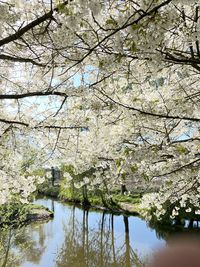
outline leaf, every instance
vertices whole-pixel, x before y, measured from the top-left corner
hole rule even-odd
[[[64,3],[62,3],[57,6],[59,12],[66,15],[66,16],[70,15],[70,11]]]
[[[139,170],[138,169],[137,165],[132,165],[130,168],[132,173],[134,174],[135,173]]]
[[[121,163],[122,159],[118,158],[120,159],[116,159],[115,162],[117,167],[120,167],[121,165]]]
[[[140,98],[134,97],[132,100],[132,102],[135,102],[140,101]]]
[[[179,145],[176,147],[176,151],[180,154],[187,154],[188,152],[187,148],[183,147],[185,146]]]
[[[126,147],[124,151],[124,155],[128,156],[130,151],[130,148]]]
[[[65,7],[65,4],[64,3],[60,3],[57,7],[59,12],[60,12],[64,11]]]
[[[99,68],[102,68],[104,64],[103,61],[99,61]]]
[[[122,58],[123,58],[123,55],[122,54],[119,54],[115,55],[117,62],[120,63]]]
[[[119,26],[118,25],[117,21],[116,21],[112,18],[108,19],[107,18],[106,23],[107,25],[111,25],[115,27]]]
[[[134,30],[137,30],[140,26],[138,24],[134,24],[132,26],[131,24],[131,28]]]
[[[136,43],[133,41],[130,48],[131,52],[134,53],[137,51]]]
[[[143,173],[141,175],[144,180],[148,182],[149,182],[149,176],[147,174]]]

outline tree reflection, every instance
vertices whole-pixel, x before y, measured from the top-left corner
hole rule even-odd
[[[37,264],[39,263],[41,256],[44,252],[45,248],[44,242],[45,236],[42,225],[32,225],[28,227],[25,226],[18,229],[8,228],[10,229],[1,229],[0,238],[0,267],[14,267],[21,266],[24,261],[28,261]],[[36,231],[38,234],[38,238],[37,240],[34,238]]]
[[[0,267],[12,267],[23,266],[24,263],[31,263],[37,266],[45,267],[43,260],[47,259],[52,253],[52,249],[57,248],[53,257],[55,266],[62,267],[134,267],[141,267],[142,265],[137,253],[133,249],[130,239],[129,226],[129,216],[116,216],[112,214],[96,212],[90,212],[87,210],[82,210],[73,206],[67,208],[62,210],[57,208],[53,201],[50,203],[55,210],[56,217],[55,220],[48,224],[42,224],[35,223],[19,229],[10,229],[0,232]],[[63,211],[67,212],[67,216],[61,216]],[[57,239],[57,228],[61,238]]]
[[[131,248],[130,247],[129,229],[129,226],[128,217],[124,216],[125,233],[125,242],[126,246],[125,257],[125,262],[126,262],[125,266],[127,267],[131,267],[130,251]]]
[[[124,267],[140,266],[141,263],[137,255],[133,250],[130,243],[129,230],[129,220],[127,216],[123,217],[124,227],[125,233],[123,238],[122,235],[119,239],[115,237],[115,224],[114,219],[116,217],[112,214],[107,214],[104,212],[99,216],[97,221],[94,226],[89,219],[89,215],[88,210],[82,210],[82,220],[78,220],[76,217],[76,210],[75,206],[72,210],[69,224],[65,228],[65,239],[62,248],[57,256],[56,266],[61,267],[109,267]]]

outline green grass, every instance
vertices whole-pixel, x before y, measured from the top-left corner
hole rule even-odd
[[[130,205],[130,210],[135,209],[135,207],[139,207],[140,202],[141,198],[140,194],[136,194],[124,195],[120,194],[120,191],[116,191],[112,192],[112,201],[108,200],[105,199],[104,203],[103,203],[100,192],[93,192],[89,191],[88,194],[88,199],[91,206],[96,206],[107,207],[111,209],[120,209],[121,205],[120,204],[126,203]],[[47,184],[41,186],[38,190],[38,192],[43,194],[47,196],[57,197],[62,200],[77,203],[83,203],[82,189],[76,189],[72,190],[71,188],[65,188],[61,185],[62,186],[54,186]]]
[[[89,200],[91,204],[91,205],[102,206],[103,205],[101,197],[97,196],[91,196],[90,195]]]
[[[139,194],[133,195],[126,195],[116,194],[118,195],[113,195],[113,201],[117,202],[115,203],[121,202],[133,204],[139,204],[141,200],[141,198]]]
[[[33,204],[9,203],[11,204],[3,205],[0,208],[0,227],[14,226],[18,226],[22,225],[26,222],[28,221],[28,216],[32,214],[37,214],[44,210],[49,212],[49,216],[52,217],[54,213],[47,208],[41,205]]]

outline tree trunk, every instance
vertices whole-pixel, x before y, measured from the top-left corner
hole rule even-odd
[[[89,205],[89,202],[87,192],[87,187],[85,184],[82,188],[83,202],[84,205]]]
[[[127,189],[125,184],[122,184],[121,187],[121,193],[123,196],[126,191],[127,193]]]

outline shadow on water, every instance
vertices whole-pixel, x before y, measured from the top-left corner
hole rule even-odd
[[[0,267],[6,267],[18,266],[25,267],[39,266],[44,267],[46,266],[51,267],[55,266],[62,267],[132,267],[143,266],[146,257],[155,249],[166,244],[162,238],[159,239],[155,231],[147,226],[146,222],[137,217],[131,216],[115,215],[108,213],[85,210],[75,206],[64,204],[54,200],[48,199],[40,199],[35,202],[54,210],[55,214],[53,219],[45,223],[34,223],[26,226],[20,229],[0,232]]]
[[[167,241],[173,239],[177,237],[183,237],[194,238],[200,241],[200,224],[198,221],[194,221],[188,220],[185,219],[182,224],[163,225],[163,224],[150,223],[149,226],[150,227],[154,229],[155,229],[157,236],[159,239],[163,239]]]

